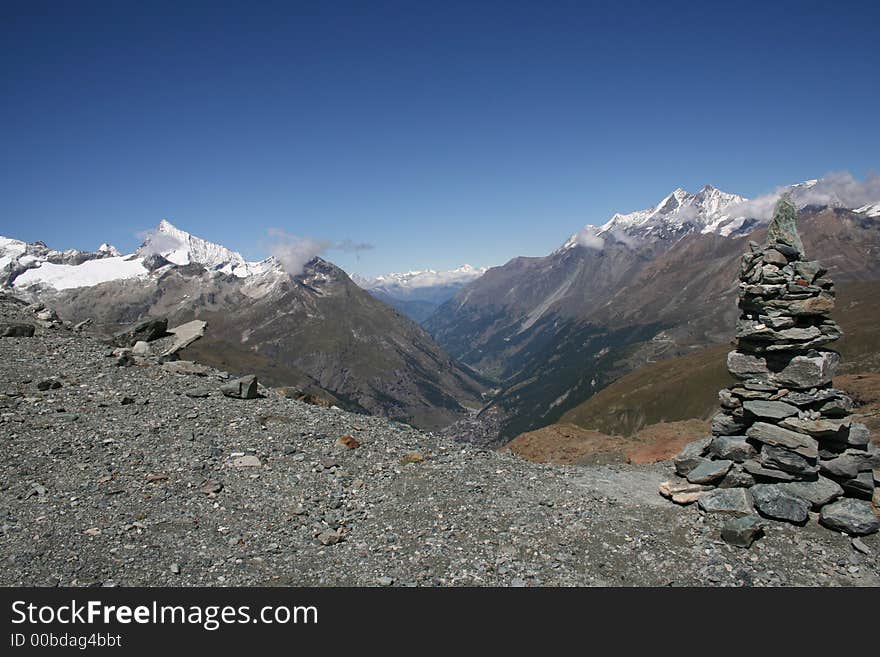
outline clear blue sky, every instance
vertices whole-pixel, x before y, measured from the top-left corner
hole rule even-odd
[[[500,264],[516,255],[545,255],[583,225],[653,204],[678,185],[694,191],[706,183],[751,197],[783,184],[846,169],[860,177],[880,166],[879,3],[691,2],[424,2],[72,3],[7,0],[0,5],[0,89],[0,234],[67,247],[94,249],[103,240],[133,250],[137,234],[165,217],[186,230],[230,246],[253,258],[264,256],[269,228],[321,239],[372,243],[371,252],[326,254],[349,271],[370,274],[424,267]]]

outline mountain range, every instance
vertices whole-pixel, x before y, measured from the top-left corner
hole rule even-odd
[[[92,318],[97,332],[107,335],[145,317],[163,316],[176,323],[198,318],[210,323],[206,336],[186,349],[182,356],[234,372],[258,374],[264,381],[352,410],[380,415],[429,429],[443,429],[459,439],[498,445],[531,430],[563,421],[614,433],[629,433],[652,419],[669,419],[658,409],[639,417],[596,394],[618,381],[624,386],[628,375],[661,360],[695,357],[702,349],[727,342],[732,337],[738,260],[750,240],[762,240],[765,221],[778,193],[789,192],[800,207],[799,224],[809,253],[826,265],[851,304],[871,303],[872,286],[855,284],[880,280],[880,206],[873,188],[860,194],[834,180],[822,179],[791,185],[763,198],[749,199],[707,185],[693,194],[679,187],[645,210],[615,214],[602,224],[585,226],[544,257],[516,257],[502,266],[482,269],[466,265],[451,271],[420,270],[367,278],[351,276],[322,258],[313,258],[300,271],[290,272],[274,257],[252,263],[233,250],[192,235],[163,220],[131,255],[105,243],[94,252],[52,250],[45,244],[0,237],[0,286],[27,300],[48,302],[71,323]],[[864,354],[880,353],[875,336],[863,339]],[[668,417],[683,417],[694,410],[669,411]],[[855,321],[856,341],[868,330]]]
[[[0,284],[27,300],[49,302],[62,318],[76,323],[90,318],[98,331],[108,334],[145,317],[163,316],[178,324],[196,318],[209,321],[207,335],[182,353],[184,357],[235,372],[257,373],[266,383],[282,386],[352,410],[377,414],[425,428],[440,428],[480,407],[484,386],[480,378],[453,360],[415,323],[361,289],[338,267],[317,257],[308,262],[300,273],[289,274],[275,258],[249,263],[238,253],[183,231],[163,220],[134,254],[122,255],[107,244],[95,252],[50,250],[43,242],[30,244],[7,238],[0,239]]]
[[[490,432],[475,431],[474,440],[504,442],[523,432],[551,424],[617,379],[652,361],[684,355],[700,347],[727,342],[733,335],[738,261],[749,240],[763,240],[763,225],[774,199],[748,199],[707,186],[693,194],[678,188],[651,208],[628,214],[616,214],[601,226],[588,225],[547,256],[514,259],[489,271],[439,308],[423,325],[452,356],[496,382],[496,394],[479,416],[497,429]],[[811,256],[820,259],[843,286],[849,281],[880,280],[880,228],[874,203],[847,209],[848,201],[830,193],[824,181],[810,181],[785,188],[801,207],[799,223]]]
[[[367,278],[354,275],[353,280],[377,298],[391,305],[410,318],[420,323],[424,321],[443,303],[455,295],[461,288],[480,277],[487,271],[486,267],[478,268],[466,264],[451,271],[418,270],[401,273],[391,273],[373,278]]]

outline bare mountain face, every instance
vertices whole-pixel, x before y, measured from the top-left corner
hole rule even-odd
[[[760,222],[739,212],[754,206],[745,199],[707,187],[694,195],[677,189],[654,208],[627,215],[616,215],[602,227],[588,226],[547,257],[518,258],[488,272],[441,307],[424,325],[453,356],[499,382],[500,391],[482,414],[501,427],[496,442],[503,442],[525,431],[554,423],[564,414],[624,374],[655,360],[687,354],[695,348],[730,340],[735,319],[738,260],[749,239],[762,241],[765,231]],[[880,223],[869,207],[856,211],[838,207],[810,205],[801,210],[798,224],[810,257],[821,260],[842,287],[849,281],[880,280]],[[807,193],[816,183],[812,181],[793,188]]]
[[[149,316],[166,316],[172,325],[197,318],[209,321],[207,335],[184,351],[182,356],[234,372],[257,374],[266,384],[331,392],[331,399],[350,409],[369,412],[434,430],[467,415],[481,404],[482,381],[447,355],[422,328],[358,287],[341,269],[317,257],[307,263],[301,273],[290,276],[273,257],[261,262],[248,262],[238,253],[193,236],[163,221],[135,254],[121,256],[111,246],[97,253],[59,252],[5,238],[0,244],[0,271],[4,272],[2,283],[19,297],[47,302],[66,320],[77,322],[91,318],[104,333],[117,332],[121,326]]]

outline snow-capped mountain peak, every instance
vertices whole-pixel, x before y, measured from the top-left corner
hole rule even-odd
[[[73,250],[61,251],[50,249],[41,242],[29,243],[7,238],[0,238],[0,286],[13,287],[20,291],[47,289],[60,290],[92,286],[107,282],[128,279],[148,279],[154,272],[165,271],[170,267],[199,264],[213,274],[230,274],[240,278],[263,274],[269,276],[254,276],[253,284],[254,294],[277,278],[275,274],[283,277],[283,269],[273,257],[259,262],[248,262],[240,254],[225,247],[192,235],[176,227],[167,220],[162,220],[155,229],[146,233],[142,244],[135,253],[123,255],[109,243],[102,243],[95,252]]]
[[[588,225],[573,235],[558,251],[562,251],[579,246],[601,249],[608,239],[626,242],[677,238],[695,229],[705,233],[708,226],[714,226],[712,232],[718,232],[728,225],[730,217],[725,211],[728,207],[747,201],[744,197],[719,190],[708,183],[699,191],[692,194],[679,186],[653,207],[625,214],[616,213],[602,226]]]
[[[193,235],[175,226],[166,219],[162,219],[155,229],[146,233],[144,241],[138,250],[137,255],[144,257],[158,254],[171,263],[180,266],[191,264],[199,264],[209,270],[234,275],[240,278],[263,272],[278,266],[273,258],[258,262],[249,262],[239,253],[224,246]]]
[[[147,255],[158,254],[170,262],[180,266],[195,263],[200,264],[210,269],[221,269],[225,266],[230,265],[236,266],[245,264],[245,260],[240,254],[220,245],[192,235],[176,227],[164,218],[154,230],[147,233],[146,238],[138,252]]]
[[[702,227],[717,220],[727,206],[745,201],[744,197],[724,192],[709,185],[705,185],[699,192],[692,194],[681,188],[676,189],[653,208],[624,215],[616,215],[602,227],[605,232],[617,228],[621,228],[658,226],[658,228],[671,227],[679,229],[688,224]]]

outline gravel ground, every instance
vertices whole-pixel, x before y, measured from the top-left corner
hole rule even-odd
[[[880,585],[880,539],[874,534],[857,542],[818,526],[814,515],[803,529],[767,520],[766,535],[747,550],[730,546],[719,539],[723,518],[703,515],[696,507],[676,507],[658,496],[656,484],[672,475],[672,465],[565,467],[533,464],[513,455],[480,449],[386,420],[307,405],[266,389],[258,400],[229,399],[218,393],[224,374],[174,375],[155,362],[119,367],[104,343],[66,330],[40,327],[31,338],[0,338],[0,559],[0,583],[7,586],[296,585],[406,586],[737,585]],[[0,320],[22,319],[20,307],[0,298]],[[350,450],[337,440],[351,435],[361,446]],[[39,390],[39,382],[56,380],[61,387]]]

